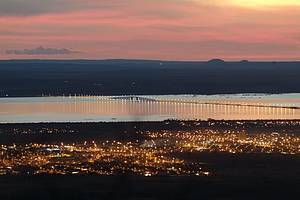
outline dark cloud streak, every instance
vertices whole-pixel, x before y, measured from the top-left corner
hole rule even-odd
[[[68,54],[81,53],[77,51],[74,51],[64,48],[59,49],[55,48],[50,48],[39,47],[32,49],[14,50],[6,50],[6,54],[21,55],[63,55]]]
[[[0,16],[31,16],[44,14],[51,13],[59,13],[75,11],[83,10],[88,9],[94,9],[95,7],[98,9],[104,9],[111,8],[115,7],[119,5],[119,3],[115,3],[115,1],[111,2],[110,1],[106,1],[99,3],[98,1],[90,0],[0,0]]]

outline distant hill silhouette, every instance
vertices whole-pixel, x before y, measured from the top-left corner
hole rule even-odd
[[[213,60],[209,60],[208,63],[213,64],[221,64],[225,63],[225,61],[221,59],[211,59]]]
[[[249,63],[249,60],[242,60],[239,62],[244,63]]]

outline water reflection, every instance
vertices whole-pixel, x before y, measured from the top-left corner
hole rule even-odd
[[[300,110],[293,107],[298,100],[293,100],[291,104],[285,103],[282,99],[280,103],[265,100],[251,99],[196,99],[164,98],[146,97],[150,99],[132,99],[123,98],[115,99],[111,97],[56,97],[45,97],[43,98],[24,98],[20,100],[19,98],[5,99],[0,99],[0,122],[10,123],[17,122],[41,122],[94,121],[139,121],[173,119],[208,119],[208,118],[229,120],[242,119],[248,120],[253,119],[300,119]]]

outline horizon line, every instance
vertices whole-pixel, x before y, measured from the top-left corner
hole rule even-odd
[[[144,61],[171,62],[211,62],[216,61],[228,63],[247,62],[251,63],[252,62],[267,62],[265,63],[278,62],[282,63],[289,62],[300,62],[300,59],[280,60],[251,60],[247,59],[235,60],[228,60],[216,58],[214,58],[207,60],[179,60],[173,59],[175,60],[161,59],[154,59],[130,58],[117,58],[97,59],[88,59],[80,58],[76,59],[72,58],[66,58],[62,59],[56,58],[20,58],[15,59],[0,59],[0,62],[5,61]]]

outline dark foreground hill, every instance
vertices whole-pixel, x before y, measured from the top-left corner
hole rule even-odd
[[[50,200],[96,200],[100,199],[111,200],[164,200],[168,199],[181,200],[195,200],[199,199],[216,200],[249,200],[270,199],[275,200],[294,199],[298,199],[299,194],[299,174],[294,174],[296,168],[295,164],[300,163],[290,159],[287,165],[291,164],[293,169],[283,173],[281,166],[280,166],[275,177],[263,174],[269,165],[263,165],[267,162],[254,162],[257,165],[255,170],[250,170],[249,174],[242,176],[236,168],[225,166],[226,170],[236,172],[235,176],[213,177],[150,177],[122,176],[94,176],[90,175],[72,176],[57,176],[53,175],[37,176],[3,176],[0,180],[0,198],[7,200],[33,200],[37,199]],[[236,162],[236,159],[229,159],[229,162]],[[279,159],[275,164],[283,161]]]
[[[0,96],[30,96],[74,94],[99,95],[142,94],[205,94],[228,93],[283,93],[300,92],[300,62],[248,62],[243,61],[239,62],[186,62],[122,60],[86,61],[81,60],[71,61],[54,61],[32,60],[20,61],[0,61]]]

